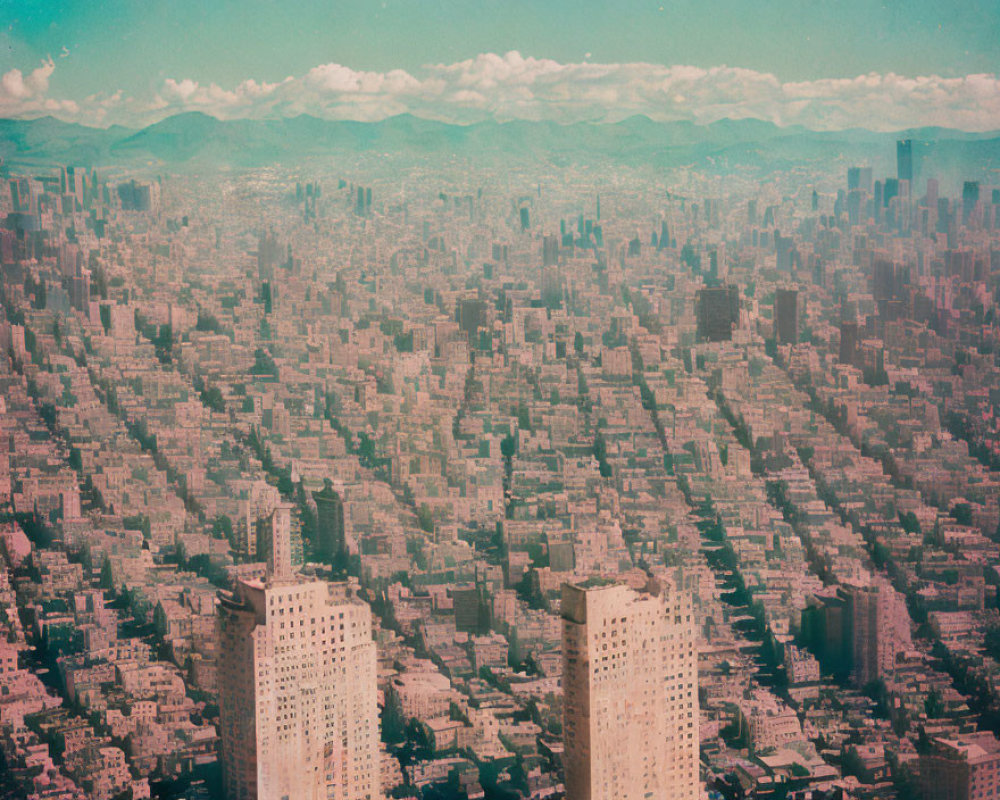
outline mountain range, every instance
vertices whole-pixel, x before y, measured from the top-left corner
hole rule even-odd
[[[326,157],[349,157],[365,153],[397,156],[456,157],[495,164],[536,159],[557,166],[595,160],[640,167],[705,166],[723,172],[743,168],[780,168],[808,162],[836,164],[844,162],[894,166],[896,139],[914,140],[914,164],[934,172],[982,178],[1000,166],[1000,131],[977,133],[930,127],[887,133],[856,129],[820,133],[799,126],[781,127],[765,121],[724,119],[704,126],[685,121],[659,122],[638,115],[615,123],[579,123],[568,125],[540,121],[482,122],[460,126],[401,114],[378,122],[331,121],[309,116],[261,120],[221,120],[197,111],[171,116],[138,131],[122,127],[96,128],[45,117],[32,120],[0,120],[0,156],[13,170],[67,164],[91,167],[147,167],[181,171],[212,167],[249,168]]]

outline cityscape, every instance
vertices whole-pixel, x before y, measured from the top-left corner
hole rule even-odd
[[[0,800],[987,800],[1000,795],[1000,82],[986,73],[910,82],[884,73],[869,98],[821,96],[812,76],[759,114],[741,105],[751,70],[660,67],[655,63],[549,63],[513,52],[383,72],[316,67],[302,77],[222,89],[213,82],[167,78],[157,97],[59,94],[53,57],[33,71],[11,66],[0,79],[0,525]],[[653,73],[680,107],[720,80],[731,98],[661,114]]]

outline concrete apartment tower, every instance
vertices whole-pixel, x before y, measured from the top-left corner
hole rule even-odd
[[[881,579],[866,587],[847,587],[845,591],[850,608],[853,664],[852,675],[855,686],[862,688],[872,682],[893,675],[897,654],[913,649],[909,613],[903,596],[885,579]]]
[[[698,762],[699,720],[695,626],[690,596],[676,591],[665,579],[651,579],[642,592],[608,581],[592,579],[578,584],[564,584],[562,590],[565,765],[567,798],[574,800],[696,800],[700,795]]]
[[[376,667],[376,647],[371,636],[371,609],[343,583],[329,583],[297,575],[291,564],[290,507],[280,506],[271,514],[265,579],[239,580],[232,592],[221,592],[218,612],[220,733],[225,796],[230,800],[374,800],[381,797]]]

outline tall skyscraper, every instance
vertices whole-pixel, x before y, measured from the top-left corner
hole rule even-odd
[[[852,646],[852,676],[856,686],[863,687],[875,680],[891,675],[895,667],[896,655],[913,647],[909,627],[910,617],[903,598],[885,579],[870,586],[860,587],[850,586],[845,589],[849,612]]]
[[[856,190],[860,190],[867,193],[871,191],[872,187],[872,183],[873,171],[871,167],[848,167],[847,176],[848,191]]]
[[[739,322],[739,299],[737,287],[733,286],[718,287],[702,289],[697,292],[696,319],[699,339],[710,341],[728,341],[732,339],[732,327]]]
[[[470,342],[474,342],[479,330],[487,326],[488,320],[488,310],[485,301],[477,299],[465,299],[460,301],[456,308],[456,320],[459,324],[460,330],[466,333],[469,338]]]
[[[233,592],[221,592],[218,612],[220,736],[225,796],[230,800],[371,800],[380,797],[378,714],[376,691],[376,653],[371,631],[371,611],[365,603],[353,596],[347,585],[303,578],[292,571],[289,508],[281,505],[272,512],[267,577],[238,581]]]
[[[666,220],[662,220],[660,233],[658,239],[657,249],[662,250],[671,247],[671,239],[667,222]]]
[[[279,261],[281,252],[280,246],[274,234],[264,231],[259,235],[257,255],[258,277],[262,280],[273,280],[275,268]]]
[[[830,673],[838,680],[844,680],[850,675],[852,642],[850,621],[848,617],[848,602],[845,594],[839,591],[824,591],[807,599],[807,605],[802,614],[802,634],[804,640],[815,655],[825,671]]]
[[[860,223],[864,206],[864,192],[859,189],[851,189],[847,195],[847,205],[848,221],[852,226]]]
[[[562,591],[565,764],[567,797],[576,800],[678,800],[699,797],[697,653],[690,595],[678,592],[665,581],[654,579],[640,593],[622,584],[592,579],[580,584],[563,584]]]
[[[776,257],[776,268],[780,271],[791,271],[794,267],[794,262],[796,259],[796,254],[794,237],[782,237],[779,231],[775,230],[774,234],[774,238]]]
[[[886,178],[883,184],[882,203],[883,207],[889,207],[892,200],[900,195],[900,180],[893,178]]]
[[[912,186],[913,176],[912,153],[912,140],[907,139],[897,141],[897,177],[899,181],[907,180]]]
[[[967,224],[972,213],[979,201],[980,197],[980,183],[977,181],[965,181],[963,184],[962,201],[962,220],[963,224]]]
[[[798,340],[798,318],[797,289],[776,289],[774,308],[774,328],[777,342],[781,344],[795,344]]]
[[[346,549],[343,502],[340,496],[333,488],[331,481],[327,478],[323,489],[312,494],[317,507],[317,532],[316,551],[319,558],[325,562],[332,564],[342,562],[346,556]]]
[[[554,235],[547,235],[543,237],[543,266],[551,266],[558,264],[560,242],[559,238]]]
[[[939,183],[936,179],[928,178],[926,186],[926,196],[924,205],[929,209],[936,208],[938,200]]]
[[[853,364],[857,359],[860,338],[858,324],[852,321],[842,321],[840,327],[839,362],[846,364]]]

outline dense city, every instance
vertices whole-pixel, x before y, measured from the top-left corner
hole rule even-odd
[[[508,169],[454,160],[316,159],[246,170],[6,168],[0,194],[0,798],[40,800],[239,799],[787,798],[791,800],[992,798],[1000,796],[1000,187],[936,174],[910,138],[870,157],[892,173],[836,159],[725,172],[701,164],[660,170],[515,161]]]

